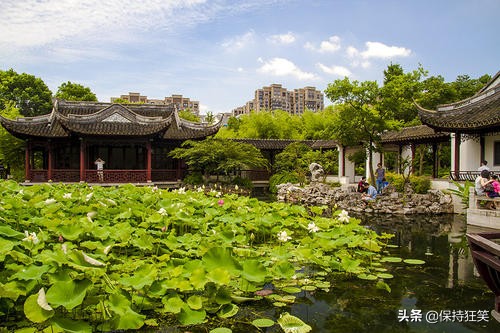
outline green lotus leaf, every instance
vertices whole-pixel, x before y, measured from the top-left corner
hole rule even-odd
[[[177,318],[182,325],[195,325],[200,324],[204,322],[206,317],[206,311],[204,310],[193,310],[188,307],[190,306],[184,305],[177,317]]]
[[[402,258],[398,257],[385,257],[380,260],[381,262],[385,262],[398,263],[402,261]]]
[[[75,333],[91,333],[92,331],[92,327],[87,323],[83,321],[71,320],[73,319],[58,317],[54,317],[50,319],[51,324],[52,324],[58,327],[66,332]]]
[[[275,323],[273,320],[265,318],[260,318],[252,321],[252,325],[253,325],[259,328],[268,327],[270,327],[274,325]]]
[[[205,264],[207,271],[210,271],[217,268],[223,268],[228,271],[233,273],[242,270],[239,264],[233,257],[230,249],[226,248],[218,247],[214,247],[209,250],[203,255],[202,260]]]
[[[189,279],[190,283],[192,284],[194,288],[199,290],[203,289],[205,285],[209,282],[209,280],[206,276],[206,273],[204,268],[198,268],[193,271],[192,271],[190,276]]]
[[[11,281],[4,284],[0,283],[0,298],[7,298],[11,299],[15,302],[17,300],[19,296],[25,296],[26,294],[26,290],[20,287],[23,287],[19,285],[22,283],[18,281]]]
[[[217,315],[222,318],[229,318],[235,315],[239,311],[239,307],[237,305],[230,303],[222,306]]]
[[[228,328],[222,327],[218,327],[220,328],[216,328],[209,331],[209,333],[232,333],[232,330]]]
[[[35,328],[31,327],[25,327],[27,328],[23,328],[15,330],[14,333],[34,333],[39,331]]]
[[[250,281],[259,283],[264,282],[267,274],[267,270],[264,266],[259,260],[252,259],[250,260],[245,260],[243,263],[243,270],[240,274],[245,278]]]
[[[156,239],[151,236],[145,233],[143,233],[137,238],[133,238],[131,242],[133,246],[134,245],[142,250],[149,250],[149,251],[153,250],[153,245],[155,240]]]
[[[180,313],[181,310],[185,305],[184,301],[177,295],[173,295],[175,296],[169,296],[165,297],[161,300],[164,305],[164,311],[167,312],[176,314]]]
[[[14,241],[5,239],[1,237],[0,238],[0,260],[3,261],[7,252],[11,251],[16,244],[20,242],[17,241]]]
[[[11,238],[15,238],[20,239],[24,238],[24,234],[13,229],[11,227],[2,225],[1,227],[0,225],[0,235]],[[5,205],[4,208],[5,209],[6,209]]]
[[[197,295],[193,295],[189,297],[186,302],[190,308],[194,310],[198,310],[202,308],[203,304],[203,298]]]
[[[144,288],[145,286],[149,286],[156,280],[158,271],[154,265],[150,264],[144,264],[134,271],[132,276],[120,278],[119,282],[126,286],[131,287],[137,290]]]
[[[37,302],[39,294],[33,294],[27,298],[24,304],[24,313],[29,320],[35,323],[41,323],[54,316],[54,310],[49,311],[42,308]]]
[[[284,292],[292,294],[299,293],[303,290],[302,289],[297,287],[284,287],[280,289],[284,291]]]
[[[286,307],[287,305],[286,303],[282,302],[273,302],[272,304],[277,307]]]
[[[84,228],[81,226],[77,224],[65,224],[67,225],[62,225],[58,227],[58,230],[63,237],[65,239],[73,241],[77,240],[80,236],[81,234],[85,232]]]
[[[277,277],[287,279],[291,278],[295,273],[295,269],[293,265],[290,262],[286,261],[281,261],[283,262],[279,262],[272,267],[272,271]]]
[[[377,277],[384,279],[392,279],[394,276],[392,274],[386,273],[379,273],[378,272]]]
[[[48,290],[46,295],[48,302],[54,306],[64,306],[67,310],[71,310],[82,303],[86,295],[87,290],[93,283],[85,278],[84,280],[56,281]]]
[[[220,287],[217,291],[215,296],[215,300],[218,304],[222,305],[226,304],[231,303],[232,299],[231,291],[228,288],[224,287]]]
[[[137,329],[141,328],[144,324],[145,316],[139,314],[131,309],[131,302],[123,295],[119,293],[110,294],[108,303],[110,308],[116,315],[112,320],[112,326],[116,329]]]
[[[43,274],[47,272],[50,268],[50,266],[48,265],[44,265],[38,266],[33,264],[17,272],[13,275],[12,276],[13,279],[24,280],[39,280]]]
[[[377,278],[377,276],[372,274],[362,273],[361,273],[357,275],[358,278],[366,280],[376,280]]]
[[[390,293],[391,291],[391,289],[389,285],[382,280],[379,280],[376,285],[376,288],[380,289],[385,290]]]
[[[311,331],[312,329],[311,327],[298,318],[289,314],[289,313],[285,312],[285,313],[281,315],[279,319],[277,321],[278,323],[284,331],[286,333],[306,333]]]
[[[421,265],[425,264],[425,261],[417,259],[407,259],[403,260],[404,263],[414,265]]]
[[[209,280],[217,284],[222,285],[226,285],[230,283],[231,279],[231,275],[228,270],[227,270],[223,268],[214,268],[206,275]]]

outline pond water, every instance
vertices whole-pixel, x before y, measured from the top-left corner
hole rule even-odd
[[[331,291],[304,294],[303,301],[290,307],[290,313],[299,317],[313,327],[313,332],[341,332],[345,333],[378,332],[500,332],[500,324],[492,318],[490,312],[494,305],[494,295],[487,287],[476,271],[466,241],[465,232],[476,232],[481,230],[467,230],[464,217],[459,215],[394,217],[380,216],[360,216],[364,224],[378,231],[394,234],[391,244],[398,246],[390,249],[392,255],[404,258],[412,258],[426,260],[424,265],[407,265],[397,264],[391,265],[390,273],[394,275],[393,279],[387,281],[391,288],[391,293],[373,287],[373,281],[351,280],[333,282]]]
[[[313,333],[337,333],[436,332],[468,333],[473,332],[500,332],[500,324],[489,314],[494,306],[494,295],[477,274],[467,244],[465,233],[484,231],[480,229],[467,229],[464,217],[459,215],[393,217],[385,215],[358,216],[366,226],[380,232],[390,233],[394,235],[390,242],[394,246],[389,249],[392,256],[425,260],[424,265],[390,264],[388,273],[395,275],[393,279],[386,280],[392,292],[375,288],[375,282],[352,278],[332,277],[330,291],[303,291],[297,294],[297,301],[293,304],[279,309],[264,301],[257,304],[241,305],[238,314],[232,318],[230,326],[226,321],[222,326],[231,327],[233,332],[260,332],[273,333],[284,332],[278,325],[259,330],[250,324],[253,318],[266,317],[276,321],[282,313],[287,312],[299,318],[312,327]],[[212,322],[203,327],[198,326],[187,329],[170,327],[160,330],[167,333],[188,332],[207,332],[218,324]]]

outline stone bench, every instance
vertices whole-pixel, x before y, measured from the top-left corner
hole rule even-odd
[[[478,204],[478,202],[482,201],[495,202],[499,202],[500,204],[500,197],[491,198],[485,195],[477,195],[474,187],[469,188],[469,209],[481,209]]]

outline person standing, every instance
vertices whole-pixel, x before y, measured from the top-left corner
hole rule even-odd
[[[376,175],[376,179],[377,193],[381,193],[382,190],[384,185],[385,177],[385,169],[383,168],[381,163],[379,163],[377,164]]]
[[[104,178],[103,167],[105,163],[105,161],[100,158],[98,158],[94,163],[96,166],[97,170],[97,174],[99,182],[103,182]]]
[[[484,170],[490,171],[488,170],[490,170],[488,166],[487,165],[488,162],[486,160],[482,160],[481,163],[480,168],[479,166],[478,171],[480,171],[480,172]]]

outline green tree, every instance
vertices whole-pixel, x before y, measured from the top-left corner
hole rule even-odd
[[[185,109],[178,112],[179,117],[185,120],[198,123],[201,121],[200,117],[191,112],[189,109]]]
[[[19,110],[21,115],[29,117],[50,113],[52,108],[52,93],[42,79],[26,73],[19,74],[12,69],[5,71],[0,71],[0,109],[5,109],[9,101],[14,103],[13,106]]]
[[[73,83],[69,81],[61,84],[58,88],[58,90],[55,95],[56,98],[71,101],[97,101],[96,95],[92,92],[90,88],[77,83]]]
[[[170,152],[170,156],[179,159],[183,159],[192,171],[203,173],[206,179],[210,175],[215,175],[222,174],[229,175],[244,169],[257,168],[268,168],[268,162],[257,148],[249,144],[238,142],[232,140],[215,138],[209,138],[202,141],[194,141],[190,140],[183,143],[181,147],[177,148]]]
[[[336,135],[335,139],[346,146],[361,145],[368,151],[368,166],[372,181],[374,181],[373,158],[373,153],[380,140],[380,135],[383,131],[395,128],[395,122],[391,119],[391,114],[387,109],[381,108],[380,97],[380,89],[375,81],[350,81],[347,77],[341,80],[337,80],[332,83],[328,84],[325,94],[332,102],[340,104],[337,110],[333,125]]]
[[[214,123],[215,121],[215,117],[213,113],[211,112],[207,112],[206,116],[205,117],[205,122],[209,124],[210,125]]]
[[[5,167],[10,167],[10,170],[15,179],[20,180],[24,172],[24,150],[25,144],[23,140],[18,139],[11,134],[0,125],[0,162]],[[13,106],[14,102],[8,102],[3,110],[0,110],[0,115],[5,118],[10,119],[14,119],[21,116],[18,109]]]

